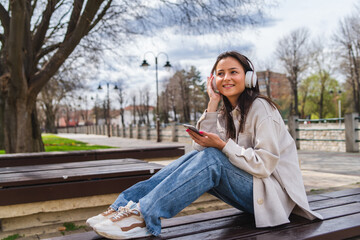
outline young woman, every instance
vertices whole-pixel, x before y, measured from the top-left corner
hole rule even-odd
[[[310,210],[305,191],[299,165],[295,143],[288,132],[275,103],[265,96],[260,95],[255,72],[249,59],[240,53],[234,51],[223,53],[219,55],[212,69],[212,73],[207,82],[207,91],[210,99],[207,108],[197,124],[200,135],[189,129],[187,131],[193,140],[193,146],[196,150],[186,154],[161,170],[148,180],[138,183],[121,193],[115,202],[109,207],[108,211],[91,218],[86,222],[100,235],[114,239],[123,239],[153,235],[158,236],[161,231],[161,217],[166,218],[172,217],[207,191],[220,199],[238,209],[254,214],[256,227],[266,227],[289,223],[289,214],[294,213],[309,219],[322,218],[320,215]]]

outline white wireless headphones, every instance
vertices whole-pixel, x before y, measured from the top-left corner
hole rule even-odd
[[[252,69],[252,71],[247,71],[245,77],[245,87],[248,88],[252,88],[256,86],[257,80],[257,76],[253,65],[251,61],[245,56],[244,56],[248,62]]]

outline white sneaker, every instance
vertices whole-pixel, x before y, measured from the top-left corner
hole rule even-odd
[[[144,237],[153,235],[147,230],[144,219],[137,205],[131,209],[126,209],[126,211],[119,212],[114,216],[94,226],[94,231],[98,234],[104,237],[111,239],[126,239]]]
[[[116,215],[117,212],[125,211],[124,210],[125,208],[129,208],[130,209],[135,204],[133,201],[129,201],[127,205],[124,207],[119,207],[118,211],[115,211],[115,210],[110,207],[109,206],[108,210],[102,213],[88,219],[87,219],[86,223],[88,226],[93,228],[95,225],[112,217]]]

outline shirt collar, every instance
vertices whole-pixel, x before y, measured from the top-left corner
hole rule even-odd
[[[233,118],[240,118],[240,114],[241,116],[240,112],[241,112],[239,107],[237,105],[236,108],[231,111],[231,116],[232,114]]]

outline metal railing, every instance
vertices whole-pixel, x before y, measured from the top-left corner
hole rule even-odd
[[[359,120],[357,121],[360,122],[360,117],[355,117],[355,120]],[[355,132],[356,132],[360,131],[360,128],[355,128]],[[357,139],[354,141],[359,142],[360,142],[360,139]]]
[[[298,122],[315,122],[320,123],[335,122],[339,121],[341,124],[341,121],[344,121],[344,118],[324,118],[322,119],[297,119]]]
[[[343,128],[341,128],[341,121],[345,122],[344,121],[344,118],[326,118],[322,119],[296,119],[297,122],[302,123],[324,123],[339,122],[339,128],[334,128],[330,129],[326,128],[317,128],[319,129],[313,128],[309,128],[311,129],[305,128],[296,128],[295,130],[298,132],[303,131],[316,132],[327,131],[325,132],[336,131],[343,132],[346,130]],[[344,142],[347,140],[343,139],[319,139],[313,138],[309,139],[305,138],[296,138],[297,141],[317,141],[336,142]]]

